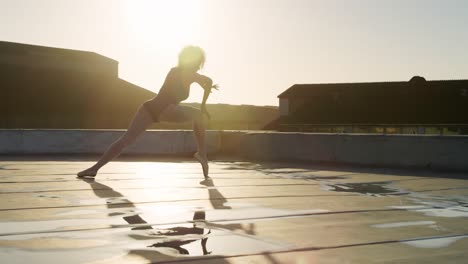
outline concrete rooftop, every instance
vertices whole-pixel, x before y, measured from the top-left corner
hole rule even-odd
[[[468,174],[461,174],[362,168],[324,167],[287,163],[264,163],[212,161],[210,171],[213,181],[203,181],[200,165],[189,160],[163,160],[147,162],[123,161],[112,162],[102,169],[95,180],[75,179],[75,173],[89,166],[92,162],[68,158],[50,160],[44,159],[5,158],[0,163],[0,255],[1,263],[193,263],[459,263],[468,258]]]

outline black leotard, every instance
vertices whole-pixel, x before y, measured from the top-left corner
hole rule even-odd
[[[190,88],[190,84],[184,83],[183,79],[181,75],[180,69],[174,67],[169,71],[163,84],[157,96],[150,100],[145,102],[143,105],[148,112],[152,117],[155,122],[159,121],[159,116],[169,105],[173,104],[177,104],[189,97]]]

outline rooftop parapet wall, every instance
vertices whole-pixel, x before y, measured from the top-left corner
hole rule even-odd
[[[248,133],[243,138],[241,156],[247,159],[267,160],[305,161],[369,166],[425,168],[451,170],[468,171],[468,136],[443,136],[421,135],[381,135],[359,134],[325,134],[291,133]]]
[[[113,142],[124,134],[125,130],[0,130],[0,154],[39,154],[102,154],[109,146]],[[131,146],[124,150],[123,154],[136,155],[184,155],[192,153],[196,150],[196,145],[192,133],[189,131],[178,130],[174,131],[159,130],[155,131],[148,131]],[[214,153],[219,151],[219,132],[210,130],[207,134],[207,144],[209,153]]]
[[[271,161],[276,161],[280,160],[369,166],[426,168],[464,171],[468,171],[468,136],[429,136],[346,134],[319,134],[264,132],[230,131],[208,131],[207,136],[208,151],[212,157],[218,155],[227,155],[241,159]],[[0,155],[25,154],[102,154],[112,142],[123,134],[124,130],[0,130]],[[128,155],[188,155],[196,151],[196,145],[191,131],[185,130],[156,130],[147,132],[133,145],[123,152]]]

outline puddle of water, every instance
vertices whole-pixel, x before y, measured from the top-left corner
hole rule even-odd
[[[275,209],[248,203],[230,203],[231,210],[215,210],[203,211],[204,207],[198,208],[184,206],[180,207],[169,206],[157,209],[169,209],[173,224],[175,220],[188,221],[194,221],[194,223],[160,225],[142,228],[111,228],[103,230],[84,230],[79,232],[47,233],[2,236],[0,242],[6,250],[0,248],[0,258],[10,260],[36,255],[34,263],[49,263],[51,258],[58,259],[65,259],[79,252],[83,255],[94,255],[94,258],[86,258],[86,261],[96,261],[125,254],[131,251],[135,252],[151,250],[163,255],[174,257],[213,255],[231,255],[256,253],[261,251],[282,250],[290,248],[288,244],[261,238],[255,235],[255,227],[254,222],[267,220],[278,216],[295,217],[301,214],[327,212],[321,209],[309,210],[297,210]],[[11,233],[16,232],[28,232],[52,230],[66,230],[72,228],[105,227],[111,227],[113,223],[122,224],[121,216],[98,219],[73,219],[19,222],[5,222],[0,224],[1,230],[7,230]],[[59,212],[58,215],[67,216],[92,214],[100,212],[107,215],[115,213],[129,213],[136,210],[140,211],[143,208],[111,208],[95,210],[79,210],[71,212]],[[82,263],[84,259],[78,258],[66,263]],[[142,211],[150,214],[154,212],[151,206]],[[112,203],[123,198],[115,198],[104,200]],[[147,218],[143,212],[141,219],[151,222],[151,217]],[[41,247],[40,243],[51,242],[46,246]],[[76,247],[70,246],[75,243],[84,244]],[[244,220],[235,219],[253,218]],[[233,219],[228,222],[223,220]],[[179,218],[185,216],[183,220]]]
[[[468,208],[460,206],[448,206],[450,207],[442,208],[437,208],[423,209],[418,210],[416,211],[421,212],[428,216],[445,217],[468,217]]]
[[[433,225],[437,222],[431,221],[409,221],[407,222],[396,222],[392,223],[378,224],[372,225],[372,227],[381,228],[394,228],[412,226],[429,225]]]
[[[322,189],[329,191],[341,192],[358,193],[371,196],[399,195],[406,194],[406,192],[402,192],[400,189],[389,186],[392,182],[367,182],[363,183],[350,183],[328,184],[322,184]]]
[[[387,206],[391,208],[402,209],[424,213],[426,216],[449,217],[468,217],[468,202],[466,197],[462,196],[438,196],[415,192],[410,192],[391,186],[391,181],[386,182],[377,182],[355,183],[325,184],[321,185],[322,189],[329,191],[341,192],[358,193],[371,196],[398,196],[405,195],[405,198],[418,205],[402,206]]]
[[[271,241],[254,236],[241,234],[218,226],[214,226],[204,223],[197,224],[179,224],[145,230],[133,230],[129,228],[124,228],[105,230],[91,230],[56,234],[52,233],[5,236],[0,239],[0,258],[7,263],[49,263],[64,262],[72,264],[103,260],[118,256],[125,256],[128,252],[153,251],[170,257],[201,256],[209,254],[216,255],[231,255],[255,253],[261,251],[282,250],[291,248],[291,245],[275,241]],[[193,220],[202,220],[205,216],[203,212],[194,212]],[[24,262],[13,261],[16,259],[29,260]],[[68,260],[72,255],[77,257]],[[75,248],[74,243],[79,243]],[[48,245],[43,244],[50,241]]]
[[[404,206],[389,206],[390,208],[403,209],[423,213],[427,216],[446,217],[468,217],[468,209],[466,199],[466,197],[447,197],[435,196],[412,192],[408,194],[408,200],[420,205]]]
[[[412,241],[401,242],[401,243],[415,247],[420,248],[428,248],[426,249],[435,248],[440,248],[447,247],[453,243],[461,239],[466,238],[468,237],[468,236],[460,236],[456,237],[440,238],[430,239],[426,239],[422,240]]]
[[[291,247],[285,244],[276,242],[263,240],[250,236],[245,236],[228,233],[218,230],[211,230],[211,233],[203,238],[195,239],[180,239],[152,244],[151,247],[164,254],[175,257],[192,256],[201,256],[210,254],[215,255],[226,255],[249,254],[264,251],[283,250]]]
[[[228,205],[233,209],[229,210],[216,210],[208,211],[209,217],[212,221],[226,220],[231,219],[237,219],[250,218],[252,219],[240,220],[234,220],[235,222],[240,223],[250,223],[258,221],[267,220],[270,218],[281,217],[301,217],[300,214],[312,214],[329,212],[329,210],[319,209],[296,210],[286,209],[279,209],[260,206],[258,204],[248,203],[231,202],[227,202],[226,205]]]

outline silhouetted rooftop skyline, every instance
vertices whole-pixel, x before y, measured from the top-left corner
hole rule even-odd
[[[375,1],[371,0],[356,1],[338,0],[248,0],[225,1],[221,0],[161,1],[154,0],[134,1],[101,1],[17,0],[2,2],[0,13],[0,40],[96,52],[119,61],[120,77],[154,92],[158,91],[168,70],[176,64],[178,51],[187,44],[199,45],[205,49],[208,58],[203,72],[211,76],[221,85],[221,91],[211,94],[210,103],[277,105],[277,95],[292,85],[298,83],[347,83],[409,80],[414,75],[424,76],[429,80],[442,79],[466,79],[468,70],[466,51],[468,44],[468,32],[464,27],[468,22],[468,2],[456,0]],[[202,89],[193,89],[188,102],[201,101]]]

